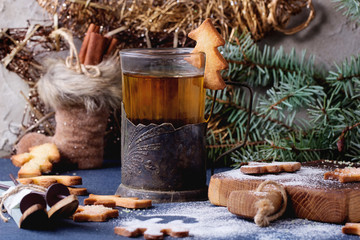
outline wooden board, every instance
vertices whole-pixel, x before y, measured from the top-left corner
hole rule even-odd
[[[284,186],[287,192],[289,201],[287,213],[295,217],[318,221],[332,223],[355,222],[360,222],[360,183],[342,183],[332,180],[323,180],[323,174],[330,169],[322,169],[315,167],[302,167],[299,171],[292,173],[268,174],[256,176],[243,174],[239,169],[229,171],[213,175],[210,180],[208,197],[211,203],[215,205],[223,206],[227,206],[227,201],[229,196],[232,191],[241,190],[255,190],[260,183],[266,180],[272,180],[277,182]]]

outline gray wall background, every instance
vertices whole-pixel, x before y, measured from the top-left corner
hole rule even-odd
[[[282,45],[285,51],[289,51],[294,47],[299,54],[303,49],[307,49],[307,53],[316,55],[316,64],[328,68],[335,62],[340,62],[352,55],[358,55],[360,52],[360,30],[359,25],[343,16],[341,12],[337,12],[335,9],[336,4],[329,0],[312,0],[316,10],[316,16],[307,29],[292,36],[286,36],[281,33],[273,32],[260,42],[263,44],[267,44],[278,47]],[[9,156],[13,144],[16,139],[16,133],[21,130],[21,122],[26,102],[19,92],[28,93],[28,89],[24,81],[14,73],[10,72],[0,64],[0,157]],[[28,19],[32,23],[40,22],[52,18],[38,4],[35,0],[0,0],[0,28],[28,27]],[[306,18],[307,13],[306,10],[303,14],[295,18],[292,23],[293,24]]]

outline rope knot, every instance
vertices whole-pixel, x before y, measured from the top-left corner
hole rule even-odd
[[[61,29],[54,30],[50,35],[51,38],[57,38],[55,37],[59,35],[62,37],[68,42],[69,46],[69,56],[66,58],[65,63],[66,67],[79,73],[93,78],[101,76],[101,72],[98,66],[86,65],[80,63],[80,59],[79,59],[77,50],[74,43],[72,34],[68,29],[64,28],[59,28]]]
[[[272,203],[272,202],[267,199],[261,199],[255,203],[255,207],[259,210],[254,218],[255,223],[259,226],[268,226],[270,222],[268,218],[269,215],[274,211],[274,207]]]
[[[271,215],[270,214],[274,211],[274,207],[272,203],[269,199],[262,199],[258,200],[255,204],[255,207],[258,209],[256,214],[254,218],[254,221],[258,226],[263,227],[269,226],[270,222],[276,219],[281,216],[282,216],[286,209],[287,203],[287,196],[286,191],[283,186],[273,181],[268,180],[260,184],[256,190],[256,192],[261,192],[266,185],[274,185],[280,192],[283,199],[283,203],[281,208],[278,212]]]

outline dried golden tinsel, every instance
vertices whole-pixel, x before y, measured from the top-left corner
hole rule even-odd
[[[35,131],[49,135],[54,134],[54,122],[51,118],[53,115],[44,105],[40,99],[34,85],[40,77],[42,71],[40,63],[37,61],[36,57],[46,52],[53,51],[54,49],[52,41],[49,40],[48,36],[53,29],[52,27],[46,26],[37,26],[36,31],[25,41],[26,37],[29,33],[30,28],[22,28],[0,29],[0,57],[1,61],[7,68],[7,69],[16,73],[28,84],[30,90],[28,97],[21,93],[27,102],[27,105],[22,122],[23,132],[20,136],[26,133],[26,132]],[[11,54],[15,52],[17,54]]]
[[[115,30],[116,36],[121,42],[121,48],[132,47],[186,46],[189,41],[186,37],[188,33],[199,25],[207,18],[211,18],[214,24],[222,34],[228,40],[233,30],[251,32],[254,39],[259,40],[268,32],[274,29],[289,34],[299,31],[307,26],[314,16],[314,9],[310,0],[194,0],[170,0],[166,1],[146,0],[95,0],[91,1],[81,0],[38,0],[39,4],[51,14],[57,16],[62,27],[68,28],[79,37],[83,37],[89,24],[94,23],[103,27],[104,31]],[[305,6],[310,8],[309,18],[301,25],[291,29],[285,29],[292,15],[299,13]]]

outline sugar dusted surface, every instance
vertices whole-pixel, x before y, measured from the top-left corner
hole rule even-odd
[[[235,179],[240,181],[245,180],[257,180],[261,181],[270,180],[276,181],[286,186],[299,186],[313,188],[345,188],[360,189],[360,183],[341,183],[335,180],[324,180],[324,173],[329,170],[312,167],[301,167],[301,169],[293,173],[289,173],[285,172],[281,173],[273,174],[251,175],[242,173],[239,169],[235,169],[214,175],[218,178],[230,178]]]
[[[342,234],[341,229],[343,225],[317,222],[304,219],[290,218],[280,219],[270,223],[270,226],[265,228],[258,227],[252,220],[243,219],[230,213],[226,207],[213,206],[209,201],[205,202],[201,202],[154,204],[154,208],[143,210],[120,210],[120,218],[115,222],[115,226],[121,226],[125,227],[137,225],[145,221],[148,227],[158,227],[157,224],[164,224],[170,227],[184,229],[189,229],[189,237],[183,239],[222,239],[226,240],[239,239],[277,239],[281,240],[306,239],[360,239],[357,236]],[[323,180],[324,173],[329,170],[312,167],[302,167],[299,171],[292,173],[266,174],[257,176],[244,174],[238,169],[228,171],[214,175],[213,177],[222,178],[232,178],[238,180],[260,181],[269,180],[280,182],[286,186],[300,186],[312,188],[359,188],[360,183],[342,183],[332,180]]]
[[[83,213],[92,214],[103,214],[113,210],[112,208],[105,207],[102,205],[84,205],[86,206],[82,206],[78,209],[81,209]]]
[[[342,225],[323,223],[311,221],[303,219],[283,219],[272,222],[269,227],[263,228],[256,226],[254,222],[240,218],[232,214],[224,207],[213,206],[209,201],[204,202],[194,202],[173,204],[169,203],[165,204],[155,204],[153,208],[139,211],[132,210],[131,212],[124,210],[121,214],[121,218],[115,222],[115,226],[137,226],[140,222],[145,222],[147,227],[151,227],[158,228],[157,224],[164,224],[171,227],[189,230],[189,237],[183,239],[281,239],[358,239],[358,237],[342,234],[341,229]]]
[[[300,163],[296,162],[279,162],[265,163],[253,162],[249,162],[248,165],[241,166],[246,168],[246,167],[263,166],[271,166],[280,165],[278,164],[283,165],[295,165]]]

